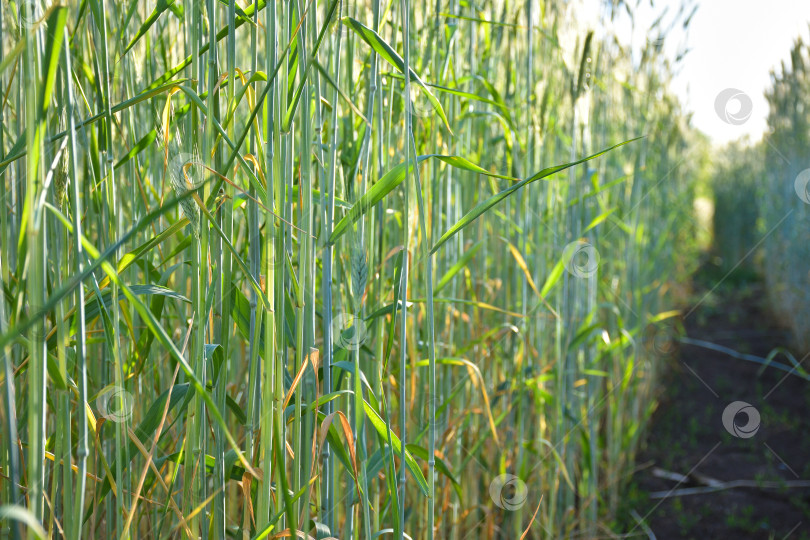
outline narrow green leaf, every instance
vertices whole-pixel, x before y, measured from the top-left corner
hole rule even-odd
[[[388,426],[379,415],[376,410],[372,407],[364,400],[363,402],[367,417],[371,422],[378,434],[392,446],[397,455],[401,455],[402,447],[400,439],[390,429],[390,441],[388,436],[389,430]],[[408,451],[406,446],[405,456],[406,466],[416,481],[422,492],[425,496],[429,496],[428,485],[421,471],[412,454]]]
[[[617,210],[617,208],[613,208],[604,212],[598,216],[594,218],[588,226],[583,230],[583,235],[587,232],[596,227],[607,219],[611,214]]]
[[[176,0],[158,0],[151,14],[141,25],[139,29],[125,48],[121,54],[122,57],[146,34],[151,27],[158,19],[162,13],[168,9]]]
[[[349,211],[335,226],[329,240],[329,244],[334,244],[336,240],[346,232],[349,226],[353,224],[371,208],[379,202],[405,179],[407,171],[413,170],[413,161],[409,165],[404,162],[395,166],[387,172],[369,189],[362,195]],[[488,171],[463,157],[454,155],[427,154],[416,157],[417,165],[430,158],[438,159],[456,168],[486,175],[492,177],[511,180],[517,179]]]
[[[592,155],[570,163],[545,168],[534,175],[518,183],[479,203],[447,231],[442,236],[434,245],[431,250],[431,254],[435,253],[437,249],[461,230],[469,225],[488,210],[502,201],[523,187],[561,171],[600,156],[616,148],[639,139],[635,138],[618,144]]]
[[[355,32],[385,60],[394,67],[398,69],[404,76],[405,70],[404,61],[398,53],[381,37],[374,30],[370,29],[358,21],[350,17],[344,17],[341,21]],[[434,110],[439,116],[448,130],[452,133],[448,120],[440,102],[416,73],[409,67],[410,78],[420,86],[433,107]],[[410,100],[410,95],[405,97]]]
[[[549,292],[560,279],[564,271],[564,262],[562,259],[556,263],[551,272],[547,278],[540,292],[540,296],[546,298]]]

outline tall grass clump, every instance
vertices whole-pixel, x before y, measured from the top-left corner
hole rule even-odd
[[[810,253],[805,234],[810,222],[810,172],[807,168],[807,149],[810,142],[810,112],[803,103],[810,86],[808,67],[810,60],[810,49],[803,39],[797,39],[790,51],[789,59],[771,73],[771,86],[766,92],[769,109],[767,119],[768,129],[761,141],[733,151],[737,165],[724,169],[714,178],[715,193],[736,193],[740,206],[723,210],[724,215],[740,222],[741,229],[716,232],[715,244],[731,244],[742,237],[748,257],[744,261],[754,260],[764,279],[772,310],[792,329],[798,348],[810,348],[808,318],[810,314],[809,277],[804,262]],[[749,197],[757,201],[749,204]],[[728,195],[717,195],[719,200]],[[740,256],[733,263],[744,259]]]
[[[760,212],[762,196],[766,197],[767,190],[762,180],[763,172],[764,149],[762,144],[754,145],[737,142],[727,144],[715,165],[715,169],[712,173],[712,189],[714,197],[714,211],[712,219],[715,252],[721,259],[723,268],[727,270],[740,266],[753,269],[758,258],[749,252],[757,243],[761,236]]]
[[[2,11],[0,170],[5,208],[0,214],[0,312],[1,530],[13,537],[194,538],[375,538],[541,538],[602,535],[614,531],[620,498],[653,402],[659,360],[647,337],[674,315],[663,293],[690,269],[694,231],[689,225],[695,168],[689,122],[668,89],[676,61],[664,53],[662,28],[634,29],[650,38],[633,44],[608,29],[633,7],[600,1],[601,23],[582,24],[585,3],[542,0],[419,3],[364,0],[150,2],[66,1],[49,5],[23,0]],[[688,24],[689,2],[676,21]]]

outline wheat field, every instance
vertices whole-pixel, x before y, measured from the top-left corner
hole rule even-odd
[[[698,141],[669,85],[676,61],[663,54],[666,27],[641,28],[647,40],[629,44],[617,33],[580,24],[580,3],[554,0],[413,1],[347,0],[203,1],[14,0],[2,3],[0,173],[3,183],[0,321],[1,537],[52,538],[591,538],[620,532],[617,517],[625,484],[652,409],[660,358],[669,354],[676,327],[668,291],[693,269],[696,230],[689,217],[700,160],[689,154]],[[617,0],[599,3],[605,21],[633,7]],[[677,22],[688,25],[691,5],[681,5]]]

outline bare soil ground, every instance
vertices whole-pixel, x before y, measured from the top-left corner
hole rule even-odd
[[[659,405],[637,460],[638,468],[631,482],[626,503],[627,516],[635,509],[637,518],[627,517],[631,529],[642,517],[644,524],[635,528],[630,536],[638,538],[677,539],[810,539],[810,487],[794,487],[804,482],[810,486],[810,380],[704,347],[681,343],[668,358]],[[764,358],[775,348],[790,344],[790,336],[767,309],[763,286],[753,274],[726,280],[714,288],[724,274],[707,263],[696,276],[691,312],[687,309],[683,320],[686,336]],[[747,413],[738,412],[729,431],[723,423],[723,411],[736,400],[750,405],[760,414],[759,428],[752,434],[756,413],[746,433]],[[704,493],[691,493],[738,480],[750,481],[753,485]],[[775,360],[788,365],[784,355]],[[800,365],[810,369],[810,359]],[[792,351],[798,362],[804,358]],[[776,488],[763,487],[775,482]]]

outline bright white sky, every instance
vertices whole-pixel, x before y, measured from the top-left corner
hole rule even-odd
[[[802,37],[806,44],[810,39],[810,0],[697,0],[698,9],[686,31],[682,28],[683,15],[666,35],[664,47],[669,57],[673,58],[688,45],[689,52],[679,64],[672,88],[687,110],[693,113],[692,124],[711,137],[714,143],[722,144],[746,136],[753,142],[760,140],[767,127],[766,121],[768,106],[763,92],[770,87],[770,71],[779,68],[781,61],[789,62],[791,48],[797,38]],[[681,0],[655,0],[652,8],[649,0],[628,0],[631,6],[640,3],[634,10],[636,20],[633,26],[621,7],[619,16],[611,23],[601,0],[582,0],[581,9],[575,9],[575,17],[581,24],[598,30],[610,28],[624,42],[632,40],[634,50],[638,52],[647,39],[658,35],[646,35],[645,30],[665,11],[662,27],[669,28],[681,5]],[[715,101],[719,93],[729,88],[738,89],[750,97],[752,107],[750,118],[736,126],[723,121],[715,111]],[[739,102],[732,100],[726,112],[733,114],[739,112]]]
[[[700,0],[687,34],[683,34],[680,25],[672,37],[667,37],[666,50],[672,54],[684,41],[691,50],[682,62],[673,89],[693,114],[693,125],[707,134],[717,143],[723,143],[748,135],[753,142],[759,140],[767,128],[766,121],[768,106],[763,92],[770,87],[770,71],[779,66],[781,61],[789,62],[789,54],[795,40],[801,36],[806,44],[810,35],[810,0]],[[739,126],[724,122],[715,111],[715,101],[719,93],[728,88],[736,88],[750,96],[753,106],[750,118]],[[660,0],[655,3],[655,13],[669,5],[669,19],[675,14],[680,4],[677,0]],[[739,109],[739,102],[732,102],[728,111],[733,114]],[[652,21],[651,13],[639,13],[641,20]]]
[[[778,66],[782,60],[789,64],[789,52],[796,38],[801,37],[806,44],[810,33],[810,0],[702,0],[690,26],[687,42],[692,50],[684,60],[682,70],[677,79],[676,91],[694,113],[693,124],[712,137],[715,142],[723,143],[747,134],[753,140],[759,140],[766,129],[767,103],[763,93],[770,85],[770,71]],[[740,125],[731,125],[722,121],[714,111],[714,100],[719,92],[729,87],[740,89],[750,96],[753,102],[753,111],[748,121]]]

